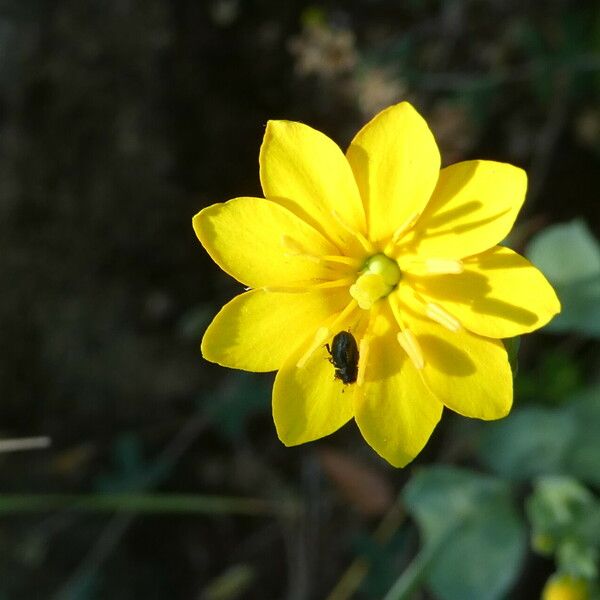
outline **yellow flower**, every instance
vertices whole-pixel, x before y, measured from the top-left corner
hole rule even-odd
[[[585,580],[568,575],[554,575],[547,582],[542,593],[542,600],[588,600],[590,596],[588,583]]]
[[[224,366],[258,372],[278,370],[273,391],[273,415],[279,439],[290,446],[324,437],[354,418],[366,441],[391,464],[403,467],[420,452],[440,418],[444,406],[470,418],[495,419],[508,415],[512,401],[512,374],[501,338],[517,336],[545,325],[560,309],[556,295],[542,274],[524,258],[499,244],[508,234],[525,197],[526,173],[508,164],[481,160],[462,162],[440,170],[440,153],[425,120],[405,101],[378,114],[358,132],[345,155],[329,137],[303,124],[286,121],[269,121],[260,153],[260,176],[265,198],[241,197],[203,209],[192,220],[197,236],[216,264],[250,289],[227,304],[208,327],[202,342],[203,357]],[[335,377],[327,347],[339,331],[348,331],[357,339],[359,354],[356,382],[345,384]]]

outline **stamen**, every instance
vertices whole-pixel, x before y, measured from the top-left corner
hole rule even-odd
[[[346,277],[348,278],[343,278],[320,283],[311,286],[311,289],[327,289],[332,288],[349,286],[355,281],[355,277]]]
[[[393,234],[384,251],[384,253],[390,255],[393,253],[394,247],[399,241],[416,223],[420,217],[421,213],[415,211],[395,230]]]
[[[376,304],[368,314],[368,319],[364,333],[361,338],[359,346],[359,358],[357,374],[357,386],[361,387],[364,383],[371,345],[374,336],[372,332],[375,323],[378,318],[381,311],[381,304]]]
[[[358,306],[356,301],[352,299],[348,304],[340,313],[333,322],[330,326],[333,329],[343,321],[347,319],[350,315]]]
[[[285,234],[281,235],[280,242],[283,247],[291,251],[292,255],[303,255],[307,254],[305,249],[298,241],[293,238]]]
[[[360,388],[363,385],[364,381],[365,374],[371,342],[372,336],[365,334],[359,343],[359,360],[358,365],[357,384]]]
[[[423,354],[421,348],[417,339],[412,332],[412,331],[407,328],[397,334],[397,339],[400,345],[404,350],[416,368],[420,370],[424,368],[425,363]]]
[[[281,245],[289,251],[285,253],[285,256],[289,256],[297,258],[301,258],[317,264],[322,264],[322,260],[321,257],[308,253],[302,245],[298,241],[291,237],[285,234],[281,236]]]
[[[324,256],[320,258],[323,262],[327,262],[335,264],[339,264],[349,266],[353,268],[359,269],[362,265],[362,261],[357,259],[345,256]]]
[[[416,259],[409,262],[405,265],[403,265],[403,269],[406,270],[415,275],[434,275],[459,274],[464,271],[463,263],[459,260],[435,258],[430,258],[422,260]]]
[[[401,237],[411,229],[417,221],[421,215],[421,213],[415,211],[410,215],[402,225],[395,230],[392,236],[392,242],[397,243]]]
[[[280,242],[283,247],[290,251],[290,255],[295,256],[300,256],[308,258],[312,258],[316,260],[320,260],[320,258],[310,254],[302,244],[292,237],[285,234],[280,236]],[[325,236],[327,240],[331,243],[334,248],[341,252],[336,242],[328,236]]]
[[[322,345],[330,336],[330,329],[326,327],[320,327],[317,331],[315,335],[312,343],[309,347],[307,351],[299,360],[296,365],[297,368],[303,368],[309,359],[318,347]]]
[[[400,314],[400,308],[399,310],[398,300],[396,296],[392,294],[389,297],[390,302],[389,303],[392,310],[393,315],[400,329],[402,330],[406,328],[406,326],[403,321]]]
[[[458,332],[462,327],[460,322],[441,307],[434,303],[426,303],[426,315],[433,320],[452,332]]]
[[[337,211],[333,210],[331,213],[335,220],[343,229],[357,240],[363,249],[367,254],[375,254],[375,248],[367,238],[359,232],[352,229],[341,217]]]
[[[458,274],[463,273],[464,269],[462,262],[460,260],[444,259],[437,259],[433,258],[425,260],[425,267],[428,273],[435,274]]]
[[[297,258],[301,258],[307,260],[316,264],[321,264],[322,260],[318,257],[313,255],[307,254],[294,253],[288,252],[290,253],[285,253],[284,256],[289,256]]]
[[[357,270],[362,266],[362,261],[351,257],[340,255],[333,255],[317,256],[306,251],[302,245],[298,241],[291,237],[285,234],[281,236],[281,245],[290,251],[285,254],[288,256],[299,257],[318,264],[323,264],[327,266],[348,266]]]
[[[400,309],[398,304],[398,300],[394,295],[390,295],[390,306],[395,319],[396,320],[401,331],[397,335],[397,340],[417,369],[422,369],[425,363],[422,351],[417,339],[411,331],[407,328],[402,319],[400,313]]]
[[[341,323],[346,320],[357,307],[357,302],[353,299],[339,314],[328,327],[320,327],[316,333],[313,342],[307,351],[299,360],[296,364],[297,368],[303,368],[314,352],[330,337],[332,332],[337,330]]]
[[[374,273],[363,273],[349,289],[351,296],[357,301],[360,308],[367,310],[371,309],[376,302],[389,293],[390,287],[385,282],[381,275]]]
[[[309,291],[313,287],[310,283],[305,285],[289,286],[265,286],[261,288],[264,292],[283,293],[304,293]]]
[[[355,281],[354,277],[349,277],[326,281],[309,282],[296,285],[286,286],[265,286],[260,289],[269,292],[296,293],[302,293],[320,289],[328,289],[349,286]]]

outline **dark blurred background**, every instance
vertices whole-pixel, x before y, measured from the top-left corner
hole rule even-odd
[[[329,598],[381,598],[419,548],[416,526],[394,499],[413,471],[434,462],[486,469],[475,448],[481,426],[447,415],[424,453],[411,468],[397,472],[376,457],[351,424],[327,440],[287,450],[277,441],[269,409],[272,376],[237,373],[203,362],[198,347],[204,329],[219,307],[242,288],[213,264],[193,235],[190,218],[204,206],[239,195],[261,195],[256,160],[268,118],[298,119],[326,132],[344,147],[362,124],[387,105],[407,99],[426,117],[438,140],[445,164],[471,158],[493,159],[524,166],[530,176],[529,197],[510,242],[519,252],[546,227],[575,219],[591,241],[600,234],[600,10],[598,2],[483,0],[359,0],[315,3],[299,0],[0,0],[0,439],[49,435],[51,448],[0,454],[0,494],[85,494],[90,501],[106,493],[211,495],[268,500],[276,507],[252,516],[238,507],[136,511],[72,510],[69,503],[28,512],[0,501],[0,598],[196,598],[206,600],[327,598],[353,563],[358,584]],[[528,337],[521,345],[517,403],[539,402],[553,410],[570,394],[591,383],[600,364],[597,339],[582,325]],[[527,551],[504,598],[527,600],[537,597],[554,564]],[[430,589],[416,591],[413,598],[438,598]],[[290,500],[297,507],[293,515],[277,509]],[[527,483],[515,495],[527,494]]]

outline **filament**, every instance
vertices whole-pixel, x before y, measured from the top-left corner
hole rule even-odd
[[[417,339],[409,328],[405,324],[401,317],[397,299],[395,296],[390,296],[390,305],[395,319],[400,327],[400,331],[397,335],[397,341],[406,353],[413,364],[418,370],[423,369],[425,362],[423,352]]]
[[[331,336],[332,332],[337,330],[342,322],[349,318],[350,314],[358,307],[356,300],[352,300],[348,304],[337,316],[328,327],[323,326],[318,329],[311,344],[305,354],[300,358],[296,364],[297,368],[303,368],[315,351]]]
[[[392,254],[395,246],[399,241],[416,223],[420,217],[421,213],[415,211],[394,231],[391,238],[386,247],[384,251],[385,254]]]
[[[441,307],[434,303],[427,303],[425,308],[426,310],[426,314],[429,318],[438,323],[447,329],[453,332],[457,332],[461,329],[461,325],[460,321],[446,311]]]
[[[369,354],[371,346],[371,341],[373,337],[371,331],[373,323],[379,312],[379,309],[376,305],[372,310],[364,333],[359,344],[359,355],[357,379],[357,386],[361,387],[364,383],[366,369],[367,367]]]
[[[317,290],[338,288],[341,287],[350,286],[355,281],[355,277],[347,277],[338,279],[325,281],[320,281],[310,282],[287,286],[265,286],[260,289],[269,292],[292,293],[303,293]]]
[[[397,339],[400,345],[405,351],[417,369],[423,369],[425,363],[422,351],[417,339],[410,329],[405,329],[397,334]]]
[[[375,253],[375,249],[371,242],[361,233],[351,228],[342,218],[337,211],[334,210],[330,212],[334,218],[339,225],[348,233],[357,240],[360,245],[367,254],[371,254]]]

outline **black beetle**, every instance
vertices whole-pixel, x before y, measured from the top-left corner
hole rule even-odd
[[[353,335],[347,331],[341,331],[332,338],[331,349],[328,343],[325,347],[331,356],[329,360],[333,365],[335,369],[335,378],[339,379],[345,384],[350,384],[356,382],[357,378],[359,354],[357,343]]]

